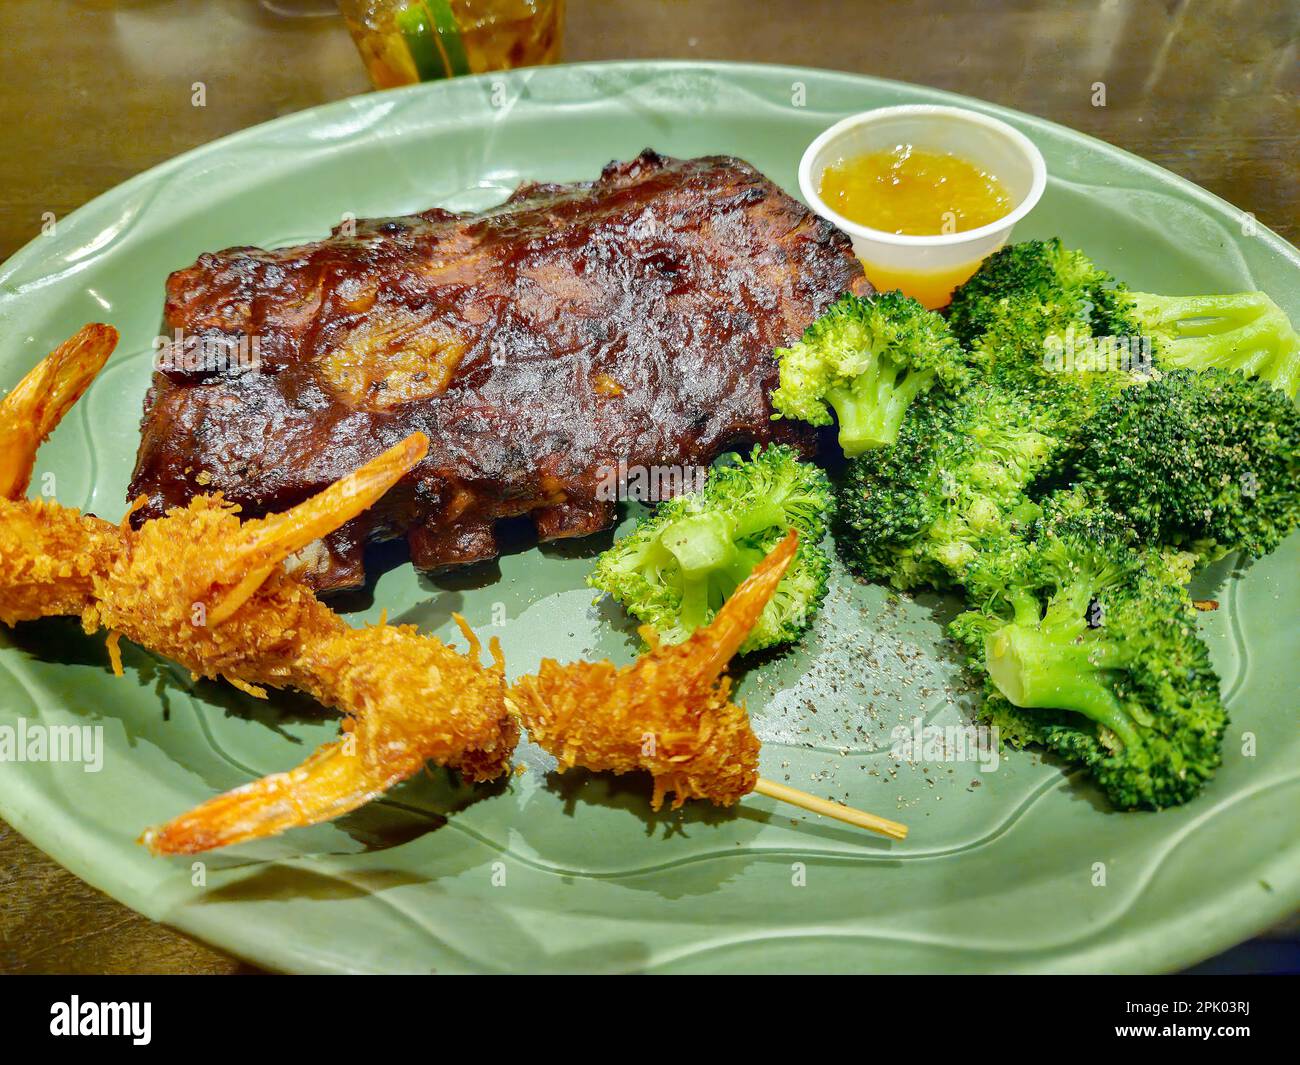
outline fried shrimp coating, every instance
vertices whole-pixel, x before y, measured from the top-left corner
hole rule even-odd
[[[466,779],[477,782],[502,776],[518,740],[518,728],[504,706],[504,664],[494,640],[492,667],[479,665],[477,640],[457,615],[472,647],[467,657],[409,626],[346,627],[325,639],[311,640],[297,660],[301,687],[322,702],[347,709],[343,738],[320,748],[300,766],[288,772],[272,774],[217,797],[159,827],[147,830],[140,839],[156,853],[187,855],[335,818],[376,798],[432,761],[459,770]]]
[[[7,625],[46,617],[78,615],[93,601],[93,579],[118,545],[118,530],[114,525],[46,500],[4,500],[0,502],[0,621]]]
[[[620,774],[642,769],[653,774],[652,808],[659,809],[670,791],[675,809],[689,799],[704,798],[718,805],[733,805],[757,786],[759,744],[744,709],[729,701],[730,681],[722,671],[749,634],[795,554],[798,534],[792,530],[741,584],[710,623],[679,645],[660,645],[643,629],[653,648],[630,666],[620,668],[609,662],[577,662],[565,666],[546,658],[537,673],[518,680],[507,698],[534,742],[555,756],[565,769],[577,766]]]
[[[24,499],[34,468],[37,450],[89,385],[115,347],[119,335],[109,326],[91,323],[45,358],[0,402],[0,622],[9,625],[42,617],[80,614],[91,601],[93,577],[116,547],[119,533],[114,525],[50,501]]]
[[[367,508],[424,456],[427,443],[422,434],[415,434],[291,511],[241,523],[238,507],[219,496],[201,496],[134,531],[123,521],[121,548],[95,580],[94,604],[83,614],[83,626],[89,634],[104,628],[178,662],[198,677],[221,678],[261,698],[263,686],[304,688],[313,679],[300,663],[305,650],[348,629],[346,623],[282,566],[287,557]]]
[[[200,497],[135,531],[122,530],[122,549],[95,582],[95,603],[82,617],[87,632],[108,628],[112,647],[122,635],[178,662],[198,677],[222,678],[254,696],[265,697],[265,687],[296,688],[346,713],[343,738],[320,749],[298,768],[244,785],[144,834],[141,840],[157,853],[194,853],[329,819],[367,803],[431,761],[460,770],[470,780],[487,780],[505,772],[519,732],[504,703],[504,662],[494,640],[492,667],[481,666],[479,642],[462,622],[471,650],[466,656],[409,626],[350,627],[283,566],[283,559],[366,509],[425,455],[427,439],[415,434],[290,512],[241,523],[237,507],[217,497]]]

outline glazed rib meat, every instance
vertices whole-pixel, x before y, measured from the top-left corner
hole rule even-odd
[[[499,520],[528,514],[542,539],[589,534],[613,522],[616,478],[654,469],[669,488],[731,447],[775,440],[812,447],[806,426],[772,418],[768,395],[777,382],[773,348],[790,343],[843,291],[870,292],[847,239],[742,161],[722,156],[678,161],[648,151],[630,162],[609,164],[595,183],[522,186],[504,205],[472,216],[435,209],[407,217],[344,223],[320,243],[269,251],[246,246],[206,255],[168,279],[164,327],[172,340],[146,398],[140,449],[129,495],[147,500],[132,518],[138,524],[204,493],[221,492],[249,517],[287,510],[416,430],[430,438],[429,454],[385,499],[302,556],[303,576],[318,589],[349,587],[362,583],[365,541],[407,535],[416,567],[430,569],[494,557]]]

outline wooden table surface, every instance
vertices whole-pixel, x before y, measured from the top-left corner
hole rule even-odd
[[[570,60],[663,57],[763,61],[834,68],[937,86],[1037,114],[1101,138],[1164,166],[1228,200],[1293,242],[1300,242],[1295,158],[1300,138],[1300,5],[1290,0],[984,0],[978,4],[956,0],[804,0],[755,4],[750,0],[570,0],[565,55]],[[352,40],[326,0],[5,0],[0,7],[0,106],[10,130],[0,161],[0,261],[38,233],[44,211],[62,216],[105,190],[187,149],[270,118],[368,89]],[[223,973],[252,971],[248,966],[139,916],[78,881],[0,822],[0,972]],[[207,107],[190,106],[195,81],[207,84]],[[1105,106],[1094,106],[1097,82],[1105,85]]]

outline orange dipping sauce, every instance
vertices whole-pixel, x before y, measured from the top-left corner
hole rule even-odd
[[[864,273],[878,292],[887,292],[896,289],[915,299],[928,309],[937,310],[948,305],[954,290],[970,278],[983,262],[980,258],[956,267],[931,271],[901,270],[884,267],[877,264],[863,262]]]
[[[888,233],[921,236],[946,234],[976,229],[1004,217],[1012,208],[1012,199],[998,177],[955,155],[921,150],[907,143],[889,149],[838,160],[824,170],[818,191],[824,203],[849,221]]]

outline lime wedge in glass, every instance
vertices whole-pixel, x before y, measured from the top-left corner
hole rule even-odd
[[[421,81],[429,81],[471,73],[458,25],[448,0],[417,0],[395,15],[396,25],[401,32]]]

